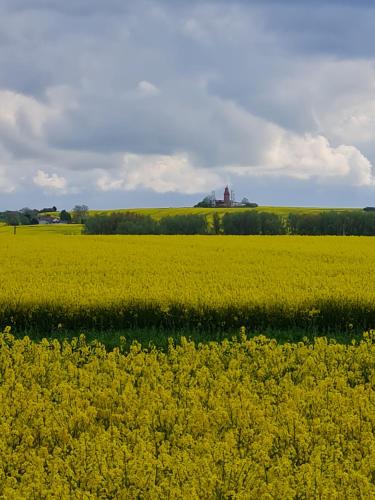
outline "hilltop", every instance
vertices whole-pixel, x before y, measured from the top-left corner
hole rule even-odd
[[[149,215],[156,219],[166,216],[193,214],[205,215],[209,216],[216,212],[222,215],[228,212],[232,213],[234,212],[253,211],[273,213],[285,216],[291,213],[300,213],[304,214],[311,213],[319,213],[325,211],[362,211],[361,208],[342,208],[297,207],[275,206],[259,206],[255,208],[238,207],[240,208],[203,208],[185,207],[145,208],[112,209],[100,210],[89,210],[89,215],[103,215],[113,213],[130,212],[139,213],[145,215]]]

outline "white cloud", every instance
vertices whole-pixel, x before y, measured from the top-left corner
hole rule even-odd
[[[21,94],[6,90],[2,90],[0,93],[0,124],[8,129],[15,131],[28,130],[26,131],[34,135],[40,135],[44,124],[51,112],[51,110],[46,106],[40,103],[35,99]]]
[[[207,168],[202,168],[192,162],[187,154],[165,155],[147,155],[125,154],[121,168],[103,174],[98,178],[96,185],[99,190],[104,191],[148,189],[158,193],[175,192],[190,194],[206,192],[224,185],[234,176],[247,177],[287,177],[302,180],[313,180],[325,183],[343,184],[355,186],[367,186],[374,185],[371,162],[354,146],[341,145],[333,148],[325,137],[308,135],[302,136],[289,133],[280,129],[278,137],[273,137],[268,149],[263,151],[261,164],[237,164]]]
[[[143,80],[138,83],[137,88],[140,94],[144,96],[154,96],[159,94],[160,92],[159,88],[150,82],[146,81],[147,80]]]
[[[307,134],[303,136],[284,132],[266,154],[266,163],[264,167],[264,173],[282,174],[299,179],[308,179],[315,178],[340,182],[344,181],[353,185],[369,185],[373,183],[371,163],[358,149],[353,146],[341,145],[337,147],[332,147],[324,136]]]
[[[97,182],[97,186],[101,191],[120,190],[135,190],[140,188],[153,190],[158,193],[177,192],[191,194],[203,192],[210,190],[223,184],[225,180],[219,172],[215,172],[214,169],[201,168],[193,166],[190,162],[187,154],[169,155],[144,155],[124,154],[123,164],[119,172],[116,173],[116,177],[112,177],[108,174],[102,175]]]
[[[375,131],[375,65],[373,60],[362,60],[334,59],[325,57],[311,59],[296,60],[290,69],[290,74],[280,79],[270,82],[269,97],[273,113],[281,109],[281,114],[286,126],[297,130],[302,127],[313,133],[320,134],[337,143],[344,143],[359,147],[365,144],[373,142]]]
[[[19,159],[2,148],[0,155],[3,167],[0,173],[0,190],[9,192],[16,189],[18,184],[26,185],[31,176],[34,185],[45,190],[63,193],[68,193],[67,176],[75,184],[75,194],[93,182],[93,169],[102,174],[94,182],[99,191],[148,189],[158,193],[174,192],[190,194],[207,192],[231,181],[233,176],[247,177],[258,176],[287,177],[304,180],[313,179],[323,183],[359,186],[374,186],[371,163],[356,146],[343,144],[333,147],[325,135],[319,134],[303,134],[293,133],[264,119],[260,118],[231,101],[209,96],[206,89],[200,88],[199,102],[202,102],[202,109],[191,114],[185,113],[180,132],[193,138],[193,144],[186,143],[187,149],[179,154],[140,154],[125,153],[120,163],[117,156],[86,150],[57,149],[50,146],[45,135],[51,123],[60,123],[67,108],[78,105],[73,99],[69,99],[64,89],[48,89],[46,103],[12,92],[0,92],[0,101],[5,103],[0,112],[0,124],[17,144],[27,148],[39,158],[44,158],[55,172],[49,173],[40,169],[35,173],[35,162],[31,159]],[[149,82],[143,81],[138,84],[138,90],[150,95],[159,90]],[[194,115],[203,123],[202,138],[194,122]],[[17,170],[22,174],[16,176],[11,173]]]
[[[375,134],[375,101],[374,97],[375,88],[371,95],[364,95],[359,99],[349,99],[345,102],[337,103],[336,105],[332,102],[332,108],[319,114],[319,118],[320,126],[336,140],[345,141],[356,144],[372,144]]]
[[[38,170],[36,175],[32,178],[35,185],[43,188],[55,190],[60,191],[65,191],[67,187],[67,182],[65,178],[56,174],[57,173],[49,174],[42,170]]]
[[[25,139],[30,138],[39,139],[43,137],[44,129],[49,120],[55,119],[61,116],[66,109],[70,108],[75,104],[71,94],[67,88],[60,86],[55,88],[50,88],[46,90],[46,102],[42,102],[32,97],[16,92],[8,90],[0,90],[0,128],[6,129],[18,135],[26,135]]]

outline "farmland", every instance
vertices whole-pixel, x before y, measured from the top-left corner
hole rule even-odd
[[[221,216],[226,213],[241,212],[248,210],[253,211],[258,211],[277,214],[282,216],[286,216],[290,213],[300,213],[304,214],[317,213],[329,211],[343,211],[348,209],[338,208],[336,209],[328,208],[298,207],[283,207],[263,206],[259,206],[255,208],[234,207],[229,209],[227,208],[196,208],[192,207],[174,208],[139,208],[135,209],[105,210],[102,211],[98,210],[89,211],[92,215],[97,214],[105,214],[113,212],[119,212],[128,211],[138,213],[145,215],[149,215],[156,219],[168,216],[194,214],[204,215],[210,217],[212,216],[213,212],[217,212]],[[360,211],[360,209],[349,209],[355,211]]]
[[[80,229],[76,226],[20,227],[15,237],[9,228],[0,228],[0,242],[2,254],[0,285],[0,320],[3,327],[9,325],[18,330],[38,329],[47,332],[58,327],[66,329],[178,328],[233,331],[242,326],[258,331],[268,327],[279,329],[301,328],[321,330],[363,330],[375,326],[375,289],[372,278],[375,267],[375,247],[372,238],[338,237],[181,236],[84,236],[71,233]]]
[[[171,345],[166,353],[156,349],[144,351],[135,343],[127,354],[118,348],[108,354],[100,345],[87,345],[81,337],[71,343],[54,341],[35,344],[27,338],[18,341],[6,332],[0,339],[0,407],[2,415],[0,426],[0,495],[6,498],[46,498],[53,493],[56,498],[352,498],[373,498],[375,451],[374,371],[375,345],[370,334],[359,344],[346,346],[319,339],[311,344],[304,343],[280,345],[263,337],[197,346],[185,340],[178,346]]]
[[[256,211],[276,214],[282,216],[286,216],[291,213],[304,214],[314,214],[323,212],[336,211],[334,212],[349,211],[359,212],[362,210],[358,208],[349,209],[345,208],[293,207],[277,206],[259,206],[255,208],[245,208],[241,207],[233,208],[194,208],[196,207],[144,208],[114,209],[100,210],[89,210],[89,215],[107,215],[113,213],[132,212],[150,216],[157,220],[167,216],[197,214],[207,216],[209,220],[212,218],[212,213],[217,212],[221,217],[228,212],[233,213],[247,211]],[[60,212],[48,212],[49,215],[58,216]]]
[[[375,331],[361,332],[375,325],[375,249],[372,237],[234,236],[84,236],[79,225],[18,226],[15,236],[11,227],[0,227],[1,270],[0,289],[0,497],[10,498],[202,498],[372,498],[375,494],[375,391]],[[298,342],[288,341],[297,327],[304,333]],[[267,330],[282,342],[258,335]],[[344,342],[329,339],[339,331]]]

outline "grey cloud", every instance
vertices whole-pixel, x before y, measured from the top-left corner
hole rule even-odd
[[[277,34],[284,47],[288,50],[308,54],[330,54],[340,58],[353,57],[374,57],[373,33],[375,28],[374,3],[365,3],[349,2],[342,4],[329,2],[318,5],[314,4],[280,5],[264,9],[267,28]]]
[[[91,149],[108,153],[112,151],[128,151],[139,154],[167,154],[188,151],[195,155],[199,163],[211,166],[229,163],[259,162],[258,156],[262,143],[267,143],[268,134],[272,134],[272,127],[230,103],[209,96],[197,86],[176,81],[170,86],[162,86],[160,95],[148,98],[126,98],[118,99],[102,98],[98,95],[93,96],[88,100],[82,98],[80,108],[67,114],[64,120],[57,119],[55,124],[50,122],[47,130],[49,142],[60,149]]]
[[[1,5],[5,10],[18,12],[35,10],[36,11],[53,11],[68,15],[89,15],[98,12],[106,13],[109,11],[121,13],[128,10],[128,4],[122,0],[107,0],[104,2],[101,0],[78,0],[62,2],[58,0],[2,0]]]
[[[279,128],[299,135],[321,133],[338,146],[328,126],[324,130],[318,120],[320,112],[333,106],[337,95],[342,96],[341,107],[371,92],[371,68],[361,73],[362,82],[356,82],[355,72],[364,59],[374,60],[373,34],[375,21],[372,2],[306,1],[235,1],[179,2],[167,0],[134,2],[91,0],[62,1],[44,0],[3,0],[0,4],[0,88],[35,97],[39,103],[49,106],[48,91],[63,85],[70,90],[74,106],[66,106],[62,113],[48,119],[43,129],[43,137],[35,139],[18,116],[17,131],[0,126],[0,142],[15,162],[49,165],[60,172],[65,169],[79,182],[85,183],[78,173],[87,172],[91,182],[93,169],[117,170],[123,153],[168,155],[184,152],[200,167],[214,167],[238,164],[262,164],[263,156]],[[153,95],[137,95],[138,84],[144,80],[160,90]],[[357,61],[358,65],[345,68],[337,63],[349,60]],[[361,151],[368,152],[370,160],[375,158],[370,146],[361,144]],[[247,182],[242,178],[236,181],[241,185]],[[351,95],[357,86],[357,95]]]

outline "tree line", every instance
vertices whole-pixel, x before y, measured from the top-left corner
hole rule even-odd
[[[99,234],[103,235],[116,234],[184,234],[188,235],[201,234],[208,234],[210,231],[207,218],[201,215],[195,214],[168,216],[164,217],[158,221],[147,215],[138,214],[133,212],[126,212],[122,213],[115,213],[108,215],[97,215],[88,217],[85,221],[84,226],[84,234]]]
[[[84,234],[184,234],[188,235],[199,234],[250,235],[336,235],[375,236],[375,210],[370,206],[361,211],[339,211],[331,210],[313,213],[292,213],[283,216],[273,213],[248,210],[239,212],[233,212],[229,211],[220,217],[219,213],[214,211],[211,219],[201,214],[191,214],[166,216],[157,221],[148,215],[139,214],[134,212],[126,212],[88,216],[88,206],[82,205],[76,205],[71,212],[64,210],[57,214],[59,221],[67,223],[84,223]],[[10,225],[19,225],[38,224],[41,216],[52,217],[48,215],[55,207],[38,210],[25,208],[15,212],[0,212],[0,220]]]
[[[375,211],[364,210],[356,212],[352,211],[330,211],[308,214],[289,214],[288,219],[288,231],[290,234],[303,235],[337,235],[360,236],[375,236]]]
[[[158,234],[175,235],[182,234],[186,235],[203,234],[246,235],[336,235],[375,236],[375,212],[369,211],[330,211],[306,214],[300,213],[291,213],[287,216],[283,216],[273,213],[253,211],[246,211],[242,212],[229,212],[220,217],[218,213],[214,212],[210,223],[206,215],[193,214],[166,216],[157,221],[150,216],[131,212],[113,213],[109,215],[96,215],[87,217],[84,223],[84,234]]]

